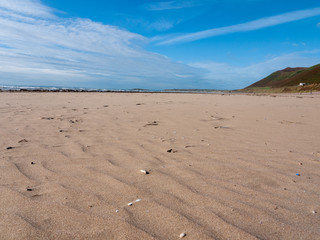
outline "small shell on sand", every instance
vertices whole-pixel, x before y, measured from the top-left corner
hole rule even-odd
[[[149,174],[149,171],[145,170],[140,170],[140,172],[145,174]]]
[[[186,235],[186,233],[182,233],[178,236],[181,238],[184,238]]]
[[[132,206],[134,204],[131,202],[127,204],[129,205],[127,206]]]

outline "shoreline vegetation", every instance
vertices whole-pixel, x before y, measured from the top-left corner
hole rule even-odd
[[[268,76],[261,80],[256,82],[245,88],[240,90],[246,92],[271,93],[302,93],[316,91],[320,91],[320,64],[314,66],[307,68],[298,67],[294,68],[290,68],[290,67],[274,72]]]
[[[311,85],[299,86],[279,87],[280,88],[264,87],[254,87],[238,90],[232,92],[251,93],[268,93],[272,94],[277,93],[306,93],[319,92],[320,90],[320,84],[309,84]]]

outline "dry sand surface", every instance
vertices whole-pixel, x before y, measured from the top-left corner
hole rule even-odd
[[[0,239],[165,239],[180,239],[180,234],[185,233],[184,239],[320,239],[320,95],[251,96],[241,95],[194,94],[69,93],[9,93],[1,92],[0,100]],[[144,174],[139,170],[146,170],[150,174]]]

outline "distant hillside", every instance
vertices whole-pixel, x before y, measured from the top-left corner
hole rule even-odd
[[[281,88],[286,87],[297,86],[300,84],[298,83],[316,84],[316,85],[320,84],[320,64],[319,64],[309,68],[288,68],[275,72],[263,79],[251,85],[244,89],[257,88],[261,88],[265,87],[274,88]]]

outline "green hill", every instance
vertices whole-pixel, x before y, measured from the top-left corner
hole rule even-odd
[[[282,88],[283,91],[292,89],[293,91],[310,90],[320,90],[320,64],[319,64],[309,68],[286,68],[282,70],[274,72],[265,78],[245,88],[244,90],[252,90],[262,88],[267,89],[274,90]],[[302,87],[298,87],[300,83],[306,83],[306,86]]]

